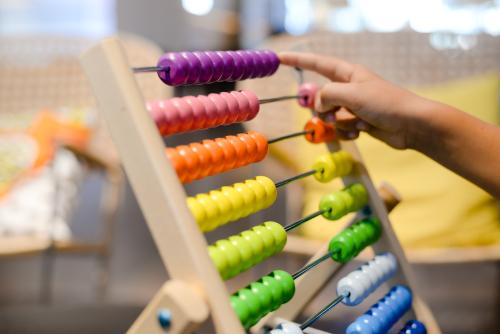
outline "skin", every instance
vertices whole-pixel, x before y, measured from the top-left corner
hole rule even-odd
[[[322,75],[332,81],[322,87],[317,95],[315,109],[323,114],[325,119],[333,121],[342,139],[355,139],[363,131],[397,149],[415,149],[484,189],[496,197],[500,197],[500,127],[486,123],[450,106],[424,98],[386,81],[363,66],[347,62],[337,58],[307,53],[286,52],[279,55],[282,64],[313,71]]]

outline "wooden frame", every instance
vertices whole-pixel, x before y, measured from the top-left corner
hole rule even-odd
[[[217,333],[226,334],[245,333],[230,305],[228,293],[206,250],[207,244],[186,205],[184,190],[164,152],[164,145],[158,132],[145,107],[145,103],[118,39],[109,37],[83,55],[82,62],[120,155],[125,169],[166,268],[173,280],[180,281],[206,302],[210,310],[210,319]],[[362,182],[369,192],[371,208],[381,221],[385,230],[381,239],[374,247],[375,251],[392,251],[399,261],[400,269],[391,284],[399,283],[410,286],[416,295],[412,310],[405,317],[417,317],[426,323],[431,333],[440,333],[433,317],[417,296],[412,283],[410,269],[402,249],[391,227],[385,206],[374,187],[354,143],[342,143],[328,146],[332,152],[341,148],[350,152],[356,160],[356,173],[344,179],[344,183]],[[254,326],[253,331],[260,329],[264,323],[273,324],[277,319],[297,315],[311,299],[341,266],[341,265],[321,266],[296,282],[297,292],[293,300]],[[153,304],[162,298],[169,299],[169,292],[160,291],[132,328],[129,333],[162,333],[161,328],[148,319],[155,316]],[[171,333],[189,333],[196,327],[194,320],[176,329]],[[173,314],[184,319],[195,319],[196,314]],[[137,326],[139,322],[152,324],[149,326]],[[181,312],[191,312],[184,308],[178,307]]]

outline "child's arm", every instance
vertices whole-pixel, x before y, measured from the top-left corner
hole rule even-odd
[[[287,53],[280,54],[281,62],[288,65],[314,71],[332,80],[319,91],[316,103],[317,110],[322,112],[334,110],[333,118],[340,133],[344,138],[352,139],[357,137],[360,130],[365,131],[395,148],[402,149],[411,148],[421,152],[448,168],[475,183],[500,198],[500,128],[483,122],[450,106],[423,98],[388,82],[361,66],[352,64],[336,58],[303,53]]]

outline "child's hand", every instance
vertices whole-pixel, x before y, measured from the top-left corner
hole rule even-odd
[[[384,80],[364,67],[359,65],[352,64],[336,58],[306,53],[286,52],[279,55],[282,64],[314,71],[326,77],[332,81],[321,88],[316,100],[316,109],[320,112],[331,112],[324,117],[330,118],[335,122],[340,135],[345,139],[353,139],[358,136],[360,130],[365,131],[395,148],[407,148],[412,147],[414,128],[411,124],[418,124],[424,110],[428,110],[428,104],[434,103],[398,87]]]

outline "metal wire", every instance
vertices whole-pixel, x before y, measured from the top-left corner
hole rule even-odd
[[[278,137],[271,139],[268,140],[268,144],[276,143],[277,142],[287,139],[304,135],[308,134],[313,132],[313,130],[304,130],[302,131],[301,131]]]
[[[170,68],[168,67],[154,66],[150,66],[148,67],[136,67],[132,68],[132,71],[135,73],[154,72],[163,71],[169,71]]]
[[[300,219],[295,222],[285,226],[284,229],[287,232],[294,229],[304,223],[324,213],[324,210],[320,210],[316,212],[315,212],[304,217]]]
[[[340,303],[341,301],[349,296],[348,292],[337,297],[330,303],[317,313],[308,319],[303,323],[300,325],[300,329],[303,330],[307,328],[322,317],[334,307]]]
[[[300,95],[293,95],[289,96],[284,96],[272,98],[265,99],[261,99],[259,100],[259,104],[263,104],[275,102],[286,100],[295,99],[297,99],[301,97]]]
[[[324,255],[316,260],[305,266],[298,271],[292,275],[292,277],[294,280],[298,278],[321,263],[330,258],[333,254],[332,252],[328,252],[328,253]]]
[[[289,183],[302,178],[312,175],[316,173],[316,170],[311,170],[306,172],[305,172],[292,177],[275,183],[275,186],[278,188]]]

